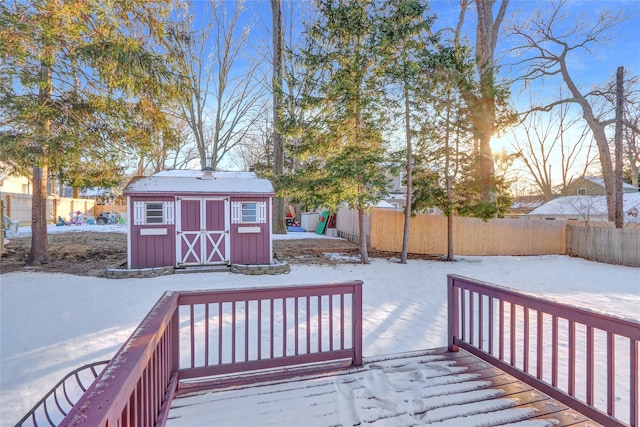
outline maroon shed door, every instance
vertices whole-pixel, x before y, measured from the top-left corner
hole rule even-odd
[[[179,198],[177,202],[177,265],[203,265],[228,263],[229,257],[229,243],[228,234],[229,224],[227,199],[189,198]]]

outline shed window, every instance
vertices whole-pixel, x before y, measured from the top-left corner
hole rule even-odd
[[[232,223],[240,223],[244,224],[249,223],[266,223],[266,202],[232,202]]]
[[[164,221],[163,214],[164,210],[163,207],[163,203],[145,203],[145,224],[163,224],[163,219]]]
[[[134,225],[154,225],[158,224],[165,225],[174,223],[174,202],[134,202]]]

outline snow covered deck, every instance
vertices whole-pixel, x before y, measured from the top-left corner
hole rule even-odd
[[[443,349],[366,359],[364,366],[322,375],[307,375],[280,381],[267,381],[243,386],[188,393],[177,397],[173,400],[166,425],[182,427],[212,425],[237,426],[345,426],[368,425],[403,426],[424,425],[453,426],[523,425],[544,426],[596,426],[600,425],[501,370],[463,350],[453,353]],[[519,424],[525,421],[536,421],[532,424]]]
[[[200,291],[166,292],[60,425],[65,426],[121,426],[248,425],[359,425],[372,423],[380,425],[516,425],[535,418],[534,426],[570,425],[640,426],[638,407],[640,321],[609,315],[460,276],[448,275],[448,349],[366,360],[362,356],[362,280],[311,285]],[[617,372],[628,378],[619,382]]]

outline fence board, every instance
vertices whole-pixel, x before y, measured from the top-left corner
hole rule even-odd
[[[88,199],[82,199],[66,198],[54,196],[48,196],[46,206],[47,220],[51,223],[55,223],[59,215],[68,220],[70,219],[70,212],[80,211],[89,215],[95,215],[94,210],[96,204],[94,200]],[[32,195],[28,194],[21,194],[5,193],[1,195],[4,203],[4,214],[21,223],[21,225],[27,225],[31,224],[32,214]]]
[[[347,208],[340,208],[337,213],[336,218],[336,227],[339,236],[354,242],[359,243],[359,222],[358,211]],[[366,237],[370,243],[371,215],[365,213],[364,224]]]
[[[569,224],[567,227],[567,254],[595,261],[620,265],[636,267],[640,267],[640,229],[636,228],[629,228],[617,229],[613,227],[599,226],[595,227],[587,224]]]
[[[486,222],[476,218],[453,217],[454,250],[456,255],[533,255],[566,254],[566,222],[529,219],[493,219]],[[409,245],[409,252],[420,254],[447,254],[447,217],[435,215],[417,215],[411,218]],[[374,209],[371,220],[371,246],[379,250],[401,252],[404,216],[402,212],[379,209]]]

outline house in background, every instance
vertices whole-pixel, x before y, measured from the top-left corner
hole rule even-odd
[[[572,196],[558,197],[535,209],[525,216],[529,218],[546,219],[550,220],[561,219],[573,221],[608,222],[606,195],[597,195],[595,196]],[[634,224],[640,224],[640,192],[623,194],[624,218],[625,223]]]
[[[532,196],[522,196],[514,197],[513,201],[511,206],[506,214],[507,217],[520,217],[529,213],[535,209],[541,206],[545,203],[543,195],[534,195]]]
[[[123,191],[127,198],[129,231],[128,236],[128,269],[138,269],[160,267],[187,267],[217,265],[267,265],[273,263],[271,226],[272,200],[275,194],[271,183],[265,179],[260,179],[252,172],[215,172],[206,169],[202,171],[176,170],[161,172],[152,176],[132,180]]]
[[[573,180],[567,185],[566,192],[566,196],[581,195],[604,195],[606,194],[605,190],[604,179],[597,177],[588,177],[587,176]],[[639,188],[627,183],[623,183],[623,187],[622,189],[624,193],[629,193],[640,192]]]
[[[25,194],[32,194],[32,186],[30,181],[28,178],[21,176],[4,176],[0,175],[0,191],[4,193]]]

